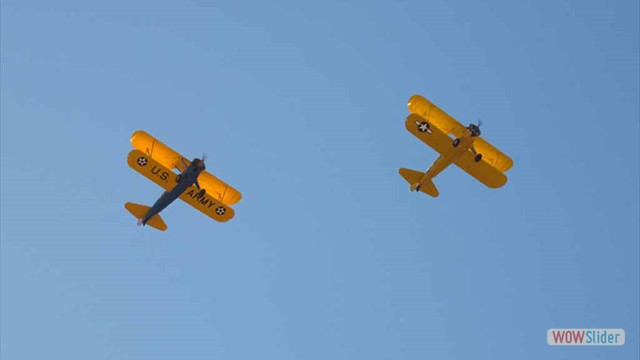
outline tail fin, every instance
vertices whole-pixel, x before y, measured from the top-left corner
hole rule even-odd
[[[403,168],[399,169],[399,174],[411,185],[410,187],[411,191],[418,190],[433,197],[439,197],[439,192],[434,183],[430,180],[427,181],[420,184],[420,181],[424,175],[424,173],[419,171]]]
[[[143,205],[127,202],[124,207],[133,215],[139,220],[137,225],[142,225],[142,218],[146,215],[150,208],[150,207]],[[167,229],[167,226],[162,219],[159,214],[157,214],[147,221],[148,225],[159,230],[164,231]]]

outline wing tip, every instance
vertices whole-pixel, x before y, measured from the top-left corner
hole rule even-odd
[[[148,132],[147,134],[144,130],[137,130],[133,132],[130,139],[131,143],[133,144],[137,138],[144,136],[148,136]]]

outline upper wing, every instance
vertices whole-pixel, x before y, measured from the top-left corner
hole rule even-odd
[[[477,153],[482,154],[482,159],[488,163],[493,167],[502,172],[509,170],[513,165],[513,161],[510,157],[506,155],[482,138],[478,138],[474,141],[473,145]]]
[[[484,161],[484,154],[481,161],[477,162],[474,161],[475,155],[469,150],[464,152],[454,161],[456,165],[475,178],[490,188],[498,188],[504,185],[507,181],[507,177],[501,172],[488,163]]]
[[[405,122],[406,129],[426,144],[444,156],[455,148],[452,145],[453,140],[445,133],[419,115],[414,113],[409,115]]]
[[[131,141],[133,147],[143,152],[164,166],[170,169],[177,169],[182,172],[190,165],[191,161],[142,130],[138,130],[132,134]],[[213,175],[206,171],[201,173],[197,180],[200,185],[206,192],[220,201],[232,205],[238,202],[241,198],[241,193]]]
[[[413,95],[409,100],[407,106],[410,112],[421,116],[432,124],[436,125],[441,130],[446,134],[452,134],[458,138],[462,137],[465,132],[466,127],[442,110],[425,98],[420,95]]]
[[[177,184],[176,179],[177,174],[161,164],[153,158],[139,150],[133,150],[129,153],[127,161],[130,167],[154,182],[167,191],[169,191]],[[182,193],[179,198],[216,221],[223,222],[227,221],[234,217],[234,210],[208,194],[206,194],[200,198],[196,197],[199,190],[193,185]]]
[[[208,194],[225,203],[231,205],[235,204],[240,201],[242,196],[240,192],[227,184],[210,173],[204,170],[198,177],[198,182],[201,187],[205,189]]]
[[[170,169],[177,169],[183,172],[190,163],[190,161],[166,145],[144,131],[138,130],[133,133],[131,137],[131,142],[134,148],[143,152],[148,156],[152,158],[164,166]]]
[[[420,115],[430,123],[435,125],[446,134],[451,134],[458,138],[462,137],[465,133],[466,127],[425,98],[419,95],[414,95],[409,99],[408,106],[410,112]],[[513,160],[482,138],[479,138],[474,141],[474,146],[477,152],[482,154],[484,160],[499,171],[504,172],[511,168],[513,164]]]

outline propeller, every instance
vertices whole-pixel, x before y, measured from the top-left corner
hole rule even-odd
[[[472,136],[480,136],[481,133],[480,128],[481,124],[482,126],[482,122],[479,118],[476,124],[471,123],[468,127],[468,128],[470,131]]]
[[[203,153],[201,158],[197,160],[200,160],[197,166],[202,170],[206,169],[205,162],[207,155],[204,153]]]

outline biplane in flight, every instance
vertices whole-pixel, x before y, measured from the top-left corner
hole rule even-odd
[[[471,124],[466,127],[425,98],[419,95],[415,95],[410,98],[407,106],[411,114],[406,118],[405,125],[408,131],[439,153],[440,155],[426,172],[419,171],[403,168],[399,169],[399,173],[410,185],[410,191],[420,191],[434,197],[438,196],[439,192],[432,180],[441,172],[453,163],[482,183],[491,188],[499,188],[507,182],[507,177],[503,174],[513,166],[513,160],[481,137],[480,124]]]
[[[128,155],[127,161],[129,166],[158,185],[162,187],[165,191],[151,207],[143,205],[127,202],[124,207],[139,220],[138,225],[149,225],[162,231],[166,230],[167,226],[158,214],[175,200],[179,198],[213,219],[220,222],[228,221],[233,218],[234,212],[230,205],[236,204],[241,198],[241,193],[205,170],[204,158],[195,158],[190,161],[144,131],[139,130],[132,134],[131,141],[134,148]]]

